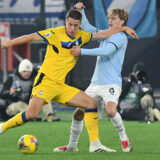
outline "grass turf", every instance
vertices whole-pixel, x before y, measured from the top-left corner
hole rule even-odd
[[[115,153],[89,153],[88,151],[89,145],[89,141],[87,132],[85,126],[82,133],[80,137],[79,144],[78,143],[79,152],[75,153],[70,152],[60,153],[54,153],[53,148],[63,145],[68,143],[70,126],[71,124],[71,118],[63,118],[61,122],[29,122],[23,126],[11,129],[4,134],[0,135],[0,160],[51,160],[96,160],[139,160],[143,159],[148,160],[159,160],[160,158],[160,124],[159,122],[155,122],[150,124],[137,122],[124,122],[125,126],[133,148],[133,151],[129,153],[123,153],[121,150],[121,144],[117,133],[111,122],[105,119],[99,123],[100,133],[100,137],[103,144],[118,151]],[[25,134],[31,134],[37,137],[39,143],[39,147],[36,153],[29,155],[23,154],[19,152],[17,143],[19,138]]]

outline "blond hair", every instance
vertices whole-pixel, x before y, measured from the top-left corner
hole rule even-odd
[[[123,26],[126,26],[128,21],[129,17],[128,11],[124,10],[125,9],[115,8],[117,9],[112,9],[108,14],[108,18],[112,15],[118,15],[120,19],[120,20],[124,20],[124,22]]]

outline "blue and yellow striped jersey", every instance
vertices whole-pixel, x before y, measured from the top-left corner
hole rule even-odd
[[[44,61],[39,71],[40,72],[44,73],[47,76],[55,81],[60,83],[64,83],[66,75],[75,65],[78,59],[78,57],[74,57],[72,56],[70,51],[73,46],[76,45],[81,47],[83,45],[89,42],[92,36],[92,33],[83,31],[84,30],[79,30],[74,38],[69,37],[66,32],[65,27],[66,26],[60,26],[62,27],[52,28],[37,32],[44,40],[47,44],[47,49]]]

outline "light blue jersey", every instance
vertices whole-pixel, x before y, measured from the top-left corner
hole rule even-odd
[[[95,69],[91,82],[91,84],[100,85],[104,85],[113,84],[117,85],[121,87],[122,80],[121,75],[122,67],[125,55],[125,53],[128,41],[126,36],[125,33],[121,32],[122,33],[118,33],[114,34],[107,39],[99,41],[100,42],[100,46],[99,48],[89,49],[82,49],[81,52],[82,55],[90,55],[97,56],[97,60]],[[87,19],[83,10],[82,11],[83,18],[82,21],[82,26],[80,27],[86,31],[88,31],[94,33],[100,30],[90,25]]]

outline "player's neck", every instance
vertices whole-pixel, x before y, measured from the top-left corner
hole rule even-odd
[[[66,33],[69,38],[74,39],[75,39],[75,35],[74,37],[69,35],[66,30],[66,27],[65,29]]]

